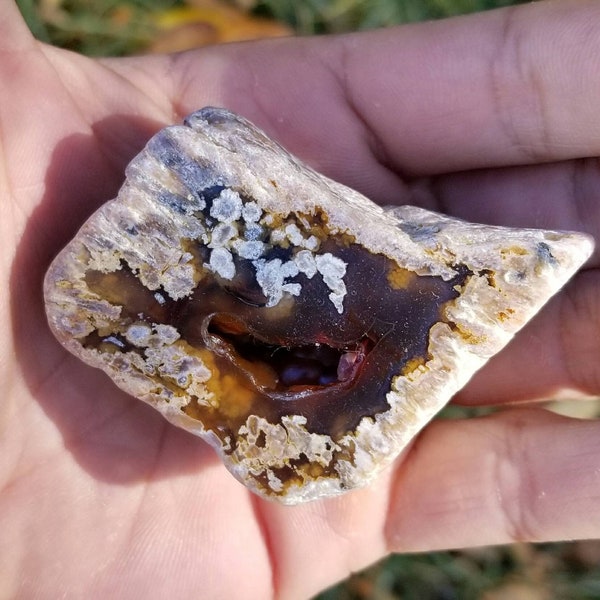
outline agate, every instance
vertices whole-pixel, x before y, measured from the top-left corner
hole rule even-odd
[[[187,117],[182,125],[160,130],[127,168],[125,182],[117,197],[100,208],[55,259],[46,276],[44,290],[49,323],[58,340],[81,360],[106,372],[120,388],[155,407],[172,423],[201,437],[214,447],[231,473],[259,496],[291,504],[338,494],[367,484],[410,443],[419,431],[493,354],[497,353],[585,261],[592,251],[592,240],[579,233],[502,228],[468,223],[411,206],[384,209],[354,191],[309,169],[245,119],[220,108],[205,108]]]

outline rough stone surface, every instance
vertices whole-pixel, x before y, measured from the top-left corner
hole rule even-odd
[[[53,262],[45,279],[45,296],[49,323],[60,343],[87,363],[103,369],[119,387],[157,408],[169,421],[202,437],[216,448],[228,469],[256,494],[290,504],[333,495],[367,484],[406,447],[419,431],[493,354],[497,353],[585,261],[592,251],[592,241],[582,234],[473,225],[411,206],[385,209],[303,165],[244,119],[221,109],[205,108],[189,116],[181,126],[168,127],[156,134],[128,167],[120,195],[99,209]]]

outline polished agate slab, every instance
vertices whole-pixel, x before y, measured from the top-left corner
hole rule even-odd
[[[592,251],[592,241],[583,234],[474,225],[411,206],[386,209],[303,165],[246,120],[223,109],[205,108],[189,116],[182,125],[162,129],[130,164],[119,196],[99,209],[55,259],[46,276],[44,289],[49,323],[60,343],[85,362],[104,370],[120,388],[155,407],[171,422],[202,437],[218,451],[228,469],[248,488],[266,498],[290,504],[333,495],[367,484],[407,446],[419,431],[492,355],[496,354],[585,261]]]

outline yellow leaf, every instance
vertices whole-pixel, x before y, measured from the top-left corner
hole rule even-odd
[[[175,52],[211,44],[290,35],[294,32],[288,27],[278,22],[255,17],[231,6],[226,6],[215,0],[192,0],[189,6],[170,9],[157,14],[154,19],[159,33],[149,49],[154,52]]]

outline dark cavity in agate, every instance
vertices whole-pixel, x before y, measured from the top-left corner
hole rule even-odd
[[[330,435],[335,440],[355,429],[362,417],[375,415],[390,409],[386,399],[393,378],[408,365],[426,363],[430,328],[443,319],[443,305],[456,298],[470,271],[458,266],[456,277],[449,281],[429,276],[410,276],[400,285],[390,286],[390,275],[397,266],[384,256],[372,254],[357,244],[347,244],[334,235],[321,245],[320,252],[330,252],[348,263],[345,281],[347,288],[343,313],[339,314],[328,297],[329,290],[320,277],[309,279],[301,273],[292,280],[303,285],[299,297],[284,296],[278,305],[268,308],[263,305],[266,300],[254,286],[254,269],[249,261],[237,258],[235,279],[226,282],[207,273],[189,298],[173,302],[165,293],[160,302],[153,292],[144,287],[124,263],[122,270],[111,273],[88,272],[86,279],[89,288],[122,308],[121,318],[110,336],[89,335],[83,342],[84,346],[117,352],[135,351],[122,335],[131,323],[143,321],[173,325],[185,341],[195,348],[211,350],[221,375],[230,374],[239,386],[251,392],[252,402],[238,411],[231,410],[232,397],[227,410],[190,403],[184,412],[200,420],[223,440],[242,425],[250,414],[261,416],[273,423],[280,422],[282,416],[294,414],[306,417],[308,431]],[[198,244],[198,254],[203,255],[207,251]]]

